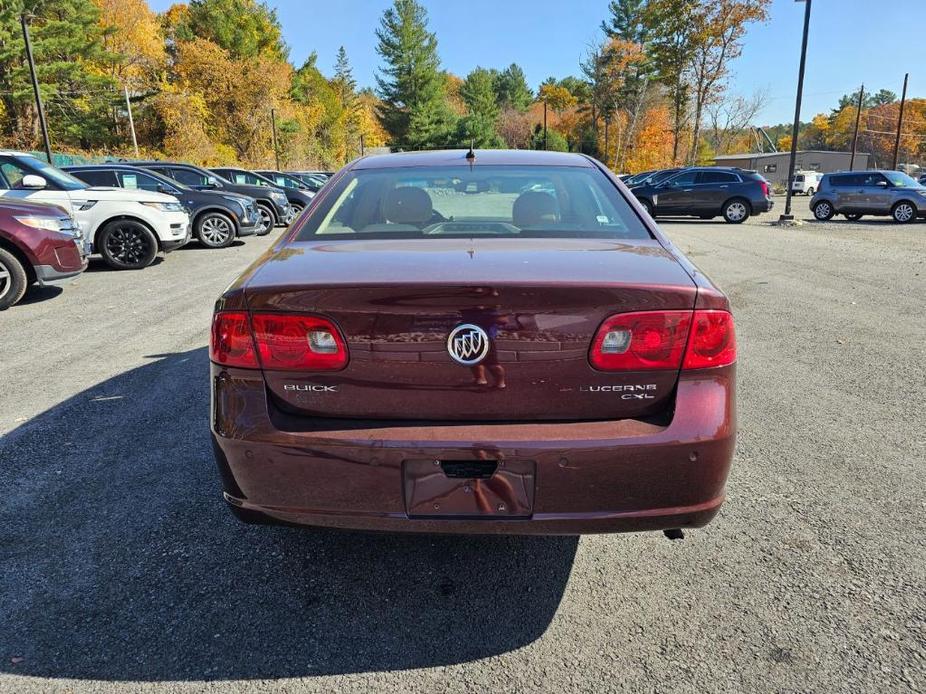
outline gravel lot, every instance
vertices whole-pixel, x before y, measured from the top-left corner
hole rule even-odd
[[[794,231],[772,228],[759,218],[739,227],[703,222],[663,223],[677,244],[730,294],[737,315],[740,346],[740,432],[727,505],[711,526],[672,543],[659,534],[557,538],[400,537],[240,526],[223,507],[208,441],[207,328],[213,300],[233,277],[270,245],[276,234],[220,251],[185,248],[141,273],[114,273],[96,267],[63,290],[32,291],[25,303],[0,315],[0,690],[7,692],[171,691],[624,692],[897,692],[926,690],[926,368],[926,223],[900,227],[886,222],[810,224]]]

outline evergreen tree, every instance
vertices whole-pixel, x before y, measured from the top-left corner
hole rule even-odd
[[[89,149],[109,144],[114,130],[112,107],[118,97],[113,80],[96,66],[105,62],[112,63],[117,59],[105,50],[100,23],[100,12],[96,5],[85,0],[49,0],[39,3],[29,0],[2,0],[0,6],[0,137],[17,147],[32,148],[40,142],[37,112],[35,108],[20,22],[21,13],[31,11],[34,15],[30,22],[30,33],[40,88],[44,102],[53,146],[70,145]]]
[[[526,111],[533,101],[533,94],[528,85],[525,74],[519,65],[514,63],[497,75],[495,89],[497,102],[501,107],[517,109],[520,113]]]
[[[207,38],[226,50],[235,58],[251,58],[262,55],[279,60],[287,59],[288,50],[282,38],[282,30],[275,10],[256,0],[190,0],[187,18],[188,26],[178,28],[179,37],[194,37]]]
[[[386,63],[377,79],[378,93],[383,102],[377,113],[381,123],[390,136],[393,146],[412,148],[431,148],[448,144],[452,138],[453,116],[447,104],[444,76],[441,71],[435,35],[427,30],[427,10],[414,0],[394,0],[394,6],[385,11],[376,34],[378,41],[377,51]]]
[[[640,44],[646,44],[648,30],[645,16],[646,0],[610,0],[608,8],[611,17],[601,23],[601,28],[609,38],[618,38]]]
[[[501,146],[501,141],[496,130],[496,126],[499,113],[495,89],[498,72],[478,67],[469,73],[461,88],[460,92],[468,111],[467,115],[458,123],[458,138],[465,143],[472,141],[476,147],[488,148]]]

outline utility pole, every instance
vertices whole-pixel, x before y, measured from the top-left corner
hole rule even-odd
[[[29,20],[32,16],[24,13],[21,16],[21,23],[24,39],[27,58],[30,70],[32,85],[33,87],[46,154],[49,164],[52,164],[52,154],[43,104],[41,98],[35,67],[28,25]]]
[[[786,199],[784,213],[779,217],[779,222],[791,222],[794,218],[791,212],[792,184],[794,175],[799,129],[801,104],[806,61],[806,54],[808,39],[812,0],[804,0],[805,6],[802,43],[794,118],[792,130],[791,148],[787,181]],[[799,2],[803,0],[795,0]]]
[[[272,136],[272,142],[275,156],[276,168],[277,172],[281,170],[280,163],[278,146],[277,145],[277,138],[275,114],[275,109],[271,108]]]
[[[544,98],[543,105],[544,103],[543,120],[543,148],[546,152],[547,148],[547,102]]]
[[[139,150],[136,135],[132,111],[127,88],[124,84],[123,88],[126,106],[127,108],[128,117],[134,153],[137,160],[139,157]]]
[[[860,116],[862,108],[864,93],[864,84],[861,84],[857,106],[857,112],[852,143],[852,150],[850,160],[850,165],[849,169],[851,172],[854,168],[854,164],[857,148],[857,143],[860,121]]]
[[[365,154],[365,150],[364,135],[362,132],[360,135],[360,154],[362,158]]]
[[[898,122],[893,153],[893,158],[892,169],[897,171],[901,133],[908,82],[909,73],[906,73],[905,75],[900,105]]]

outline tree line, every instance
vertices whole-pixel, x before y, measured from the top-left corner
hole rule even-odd
[[[461,77],[442,68],[437,35],[429,28],[427,10],[418,0],[395,0],[372,29],[381,61],[374,86],[358,87],[345,49],[339,50],[332,75],[321,72],[315,52],[298,67],[291,63],[276,12],[260,0],[191,0],[155,14],[144,0],[5,0],[0,10],[0,146],[35,149],[41,141],[19,22],[21,14],[31,15],[31,35],[54,148],[59,151],[132,156],[126,96],[131,105],[141,156],[174,157],[205,164],[236,162],[246,165],[270,165],[278,152],[284,167],[336,167],[359,155],[361,146],[406,149],[468,146],[554,149],[590,153],[621,172],[708,161],[716,154],[756,149],[751,125],[766,102],[763,94],[730,95],[727,88],[731,66],[741,52],[748,27],[767,20],[770,0],[610,0],[600,27],[601,40],[588,47],[575,75],[549,78],[532,88],[520,66],[477,66]],[[817,117],[801,129],[801,147],[845,148],[846,122],[854,123],[855,103],[848,94],[832,114]],[[897,98],[884,90],[864,104],[869,150],[880,146]],[[913,101],[909,119],[914,128],[925,110]],[[272,148],[271,109],[276,117],[277,152]],[[770,130],[785,145],[785,131]],[[923,141],[915,138],[904,144],[915,149]]]

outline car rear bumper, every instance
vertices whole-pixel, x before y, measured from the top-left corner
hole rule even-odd
[[[753,204],[753,211],[756,213],[763,213],[771,211],[774,207],[774,200],[770,198],[765,198]]]
[[[239,515],[255,520],[367,530],[426,532],[518,534],[569,534],[630,531],[703,526],[713,518],[723,501],[725,483],[732,458],[735,433],[734,366],[688,373],[679,381],[675,411],[670,421],[657,423],[635,420],[477,424],[377,422],[312,419],[287,415],[275,409],[259,372],[212,365],[212,424],[214,449],[224,488],[224,497]],[[449,479],[439,461],[497,461],[496,473],[490,479]]]

